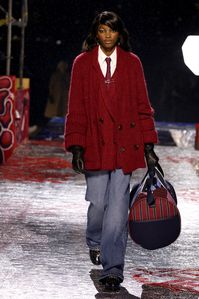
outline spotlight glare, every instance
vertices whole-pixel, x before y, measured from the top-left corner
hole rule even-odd
[[[199,35],[189,35],[185,40],[182,46],[182,50],[184,62],[187,67],[196,75],[199,76]]]
[[[62,43],[62,41],[61,40],[57,40],[56,43],[56,45],[61,45]]]

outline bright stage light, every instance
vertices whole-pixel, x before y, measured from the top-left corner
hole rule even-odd
[[[191,35],[187,37],[182,46],[182,50],[184,61],[186,65],[195,75],[199,76],[199,36],[197,35]]]

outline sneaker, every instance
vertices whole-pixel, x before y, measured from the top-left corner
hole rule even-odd
[[[95,249],[95,250],[90,249],[89,253],[90,259],[94,265],[99,265],[101,264],[100,257],[100,251]]]

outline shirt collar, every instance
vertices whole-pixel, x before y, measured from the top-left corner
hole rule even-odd
[[[104,62],[107,57],[103,51],[101,49],[99,45],[98,50],[98,60],[100,64],[100,65]],[[111,62],[116,65],[117,54],[116,47],[115,48],[113,52],[109,57],[111,58]]]

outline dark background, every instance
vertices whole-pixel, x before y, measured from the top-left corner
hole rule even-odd
[[[25,63],[24,76],[31,78],[31,107],[30,112],[31,124],[42,123],[44,110],[48,95],[48,88],[49,78],[59,60],[63,59],[67,61],[71,67],[73,59],[81,50],[81,45],[89,30],[92,21],[96,14],[104,10],[112,10],[121,16],[129,32],[131,39],[132,50],[141,58],[144,68],[151,103],[156,112],[155,117],[157,121],[182,122],[199,122],[199,76],[195,76],[185,65],[182,56],[181,46],[188,35],[199,34],[199,0],[181,0],[177,1],[163,0],[112,0],[108,1],[101,0],[97,1],[93,0],[29,0],[29,17],[26,29],[25,52]],[[12,74],[18,75],[19,67],[20,35],[20,29],[13,26],[12,57]],[[0,74],[5,74],[5,61],[7,28],[3,25],[0,29],[0,43],[1,57]],[[20,18],[21,1],[13,0],[13,17]],[[7,1],[1,1],[1,5],[7,10]],[[2,18],[4,14],[0,12]]]

